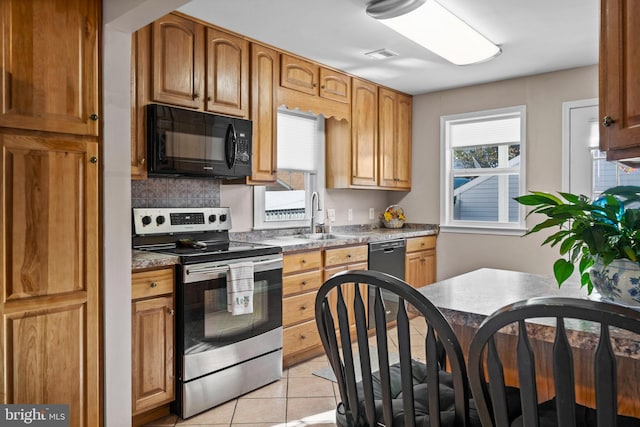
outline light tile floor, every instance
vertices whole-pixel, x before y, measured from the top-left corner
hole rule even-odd
[[[321,356],[283,370],[282,379],[186,420],[179,419],[175,414],[150,423],[144,427],[168,427],[181,426],[198,427],[213,426],[272,427],[335,426],[335,409],[340,399],[337,384],[312,374],[316,371],[329,366],[326,356]],[[425,334],[424,321],[417,323],[415,318],[412,322],[412,342],[419,343]],[[394,332],[389,330],[390,350],[394,351],[396,341]]]

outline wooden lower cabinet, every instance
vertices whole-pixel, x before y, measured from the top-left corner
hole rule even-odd
[[[325,281],[337,273],[349,270],[366,270],[368,267],[368,245],[360,245],[351,247],[331,249],[325,250],[325,260],[324,279]],[[351,331],[354,338],[355,328],[353,302],[356,295],[352,288],[351,290],[343,294],[347,307],[348,316],[349,322],[352,326]],[[363,300],[367,301],[368,294],[366,285],[361,285],[360,290]],[[337,304],[337,294],[335,291],[329,294],[330,303],[333,305]]]
[[[94,138],[44,135],[4,129],[0,131],[0,148],[2,155],[0,166],[2,212],[0,216],[0,264],[3,268],[0,283],[0,404],[69,404],[70,427],[101,426],[101,324],[99,268],[100,253],[99,236],[99,182],[98,145]]]
[[[416,288],[431,284],[436,281],[436,236],[422,236],[424,237],[411,238],[407,239],[405,262],[405,281]]]
[[[136,271],[132,275],[132,401],[133,425],[140,425],[147,420],[146,413],[153,412],[173,401],[175,397],[174,330],[175,326],[174,305],[174,267]]]
[[[314,303],[317,290],[323,284],[322,271],[322,252],[318,250],[309,251],[284,255],[283,270],[283,366],[287,367],[313,356],[322,353],[322,348],[315,321]]]

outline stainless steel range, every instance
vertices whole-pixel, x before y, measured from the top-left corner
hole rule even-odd
[[[133,208],[133,248],[179,256],[181,263],[177,266],[176,301],[177,325],[176,355],[177,395],[175,411],[184,419],[281,378],[282,372],[282,248],[275,246],[230,241],[228,232],[231,228],[230,208]],[[242,301],[241,311],[231,303]],[[236,294],[238,282],[245,286]]]

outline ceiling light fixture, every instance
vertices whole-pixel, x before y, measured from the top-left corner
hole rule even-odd
[[[452,63],[456,65],[467,65],[488,60],[500,54],[501,49],[463,21],[433,0],[375,0],[368,4],[366,11],[368,15],[376,19],[406,37],[421,45]]]

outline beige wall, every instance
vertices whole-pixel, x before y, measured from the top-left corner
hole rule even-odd
[[[439,223],[440,213],[440,138],[439,116],[519,105],[527,105],[527,137],[526,190],[560,191],[562,183],[562,102],[598,97],[598,74],[597,65],[575,69],[415,96],[413,102],[413,190],[400,201],[407,212],[416,222]],[[552,265],[557,257],[556,249],[540,246],[544,236],[536,235],[523,237],[443,232],[439,237],[437,247],[438,260],[437,267],[439,280],[483,267],[489,267],[552,275]],[[534,222],[528,220],[528,228]]]

